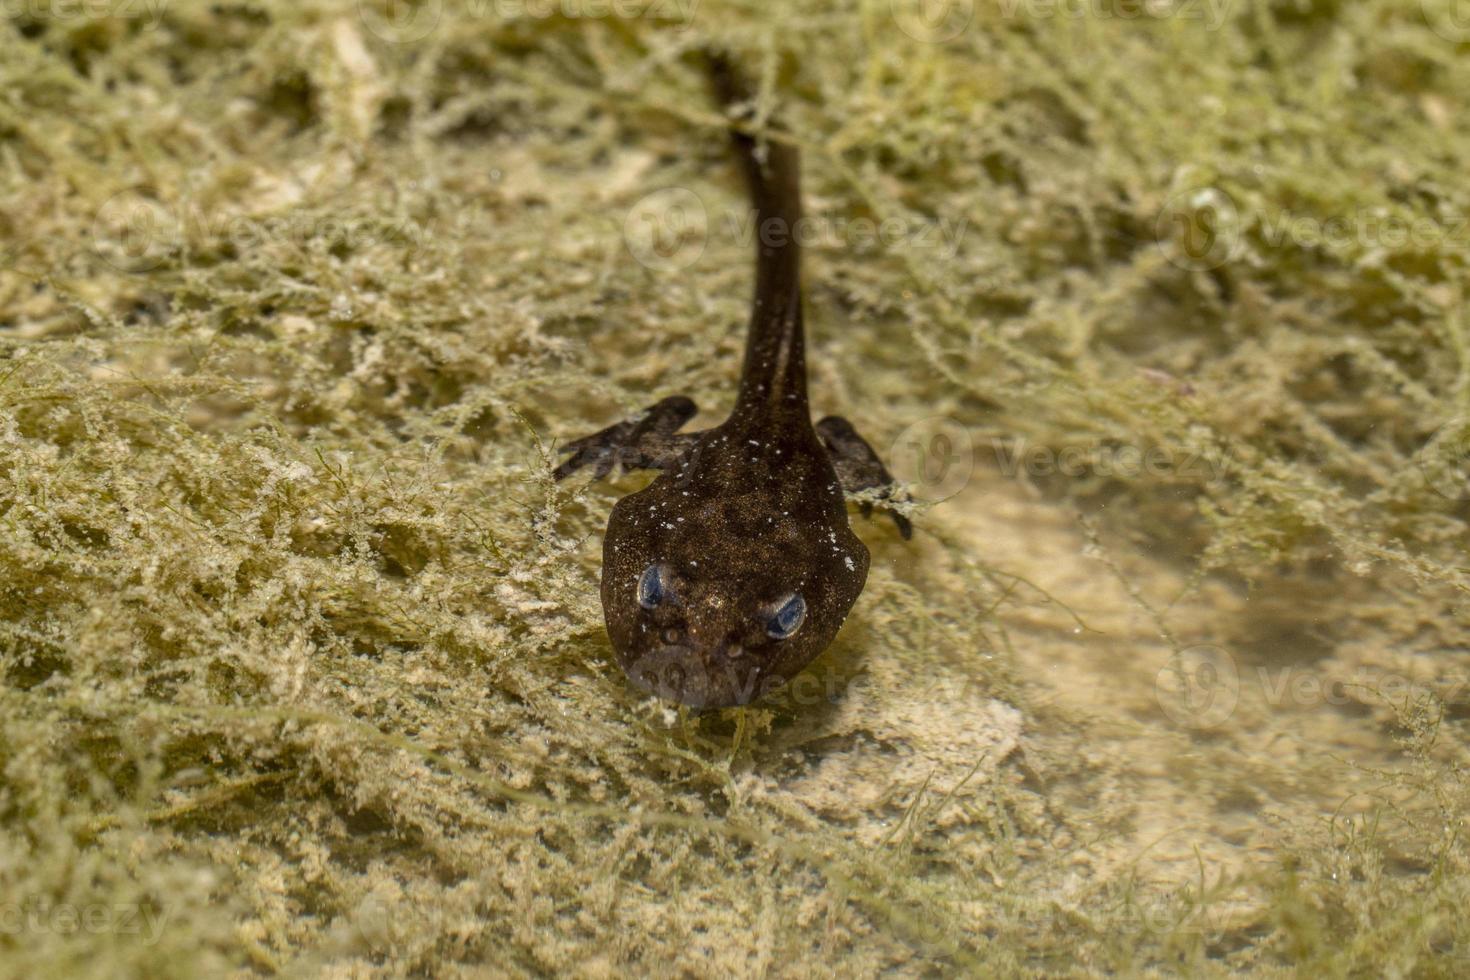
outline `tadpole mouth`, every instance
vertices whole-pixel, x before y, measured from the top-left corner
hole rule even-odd
[[[632,684],[640,690],[698,709],[740,706],[750,703],[760,692],[758,667],[740,662],[719,650],[711,653],[686,645],[664,645],[651,650],[619,655],[620,665]]]

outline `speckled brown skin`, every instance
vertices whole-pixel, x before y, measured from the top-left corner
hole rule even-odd
[[[699,708],[745,704],[795,675],[830,643],[864,586],[869,552],[849,528],[842,490],[809,422],[775,435],[756,418],[738,416],[702,435],[685,463],[614,506],[605,540],[601,595],[608,631],[621,666],[636,686]],[[808,612],[799,630],[786,640],[771,639],[766,629],[781,599],[795,592],[805,599]],[[639,605],[637,591],[641,573],[652,562],[660,562],[671,599],[648,611]]]
[[[696,411],[689,398],[669,397],[638,416],[563,447],[572,456],[555,472],[558,479],[590,464],[599,478],[616,466],[663,471],[646,489],[622,498],[613,508],[604,542],[601,595],[607,628],[620,665],[637,687],[698,708],[743,705],[789,680],[829,645],[862,590],[869,564],[869,552],[849,527],[843,491],[892,484],[876,455],[843,419],[830,418],[813,427],[807,397],[798,247],[790,232],[800,215],[797,150],[772,140],[759,156],[753,138],[736,132],[733,138],[751,190],[758,232],[756,287],[737,404],[723,424],[702,432],[682,434],[677,431]],[[715,90],[727,107],[747,102],[747,90],[723,59],[710,58]],[[784,639],[773,638],[769,625],[791,595],[801,595],[807,610],[799,629]],[[650,609],[639,603],[639,580],[651,565],[657,565],[664,598]],[[907,537],[907,522],[895,517]]]

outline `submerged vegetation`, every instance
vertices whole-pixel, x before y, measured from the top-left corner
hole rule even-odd
[[[1470,25],[1449,1],[976,4],[514,3],[264,0],[247,4],[13,4],[0,31],[0,973],[28,977],[302,972],[614,975],[635,967],[692,975],[1292,973],[1451,976],[1470,970],[1470,705],[1467,248],[1470,244]],[[860,520],[874,559],[867,593],[804,684],[752,709],[692,714],[635,695],[611,661],[597,601],[598,538],[618,486],[551,483],[555,443],[672,393],[691,392],[717,418],[732,395],[750,283],[738,181],[688,49],[714,41],[750,65],[802,148],[814,239],[806,258],[814,399],[857,425],[922,483],[959,467],[961,493],[917,512],[915,541]]]

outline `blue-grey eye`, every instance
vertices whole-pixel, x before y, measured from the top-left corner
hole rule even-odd
[[[653,563],[646,567],[642,573],[638,582],[637,597],[639,605],[646,609],[651,610],[661,603],[665,597],[667,592],[660,563]]]
[[[792,594],[781,603],[768,625],[767,631],[769,636],[778,640],[783,640],[793,635],[803,623],[806,612],[806,603],[799,594]]]

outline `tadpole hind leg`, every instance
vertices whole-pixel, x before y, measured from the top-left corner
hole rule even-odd
[[[608,476],[615,466],[624,471],[640,469],[668,469],[682,457],[694,440],[694,434],[679,434],[678,430],[698,412],[692,399],[682,396],[670,396],[629,418],[588,436],[570,442],[560,447],[559,452],[572,454],[553,471],[553,478],[558,481],[587,466],[592,466],[594,479],[602,479]]]
[[[816,430],[824,445],[845,493],[854,493],[877,488],[882,491],[879,496],[884,501],[896,499],[898,487],[892,476],[869,443],[860,436],[848,420],[837,416],[827,416],[817,423]],[[889,514],[905,540],[912,538],[912,524],[906,516],[885,503],[879,503]],[[870,516],[873,506],[869,501],[861,504],[861,512],[866,517]]]

